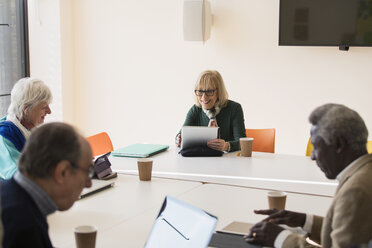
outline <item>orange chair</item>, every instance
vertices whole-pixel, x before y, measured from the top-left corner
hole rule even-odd
[[[249,137],[254,138],[253,147],[253,151],[263,152],[274,153],[275,151],[275,131],[274,127],[269,129],[246,129],[246,136]]]
[[[90,144],[92,150],[93,156],[97,156],[100,155],[113,151],[113,146],[110,138],[106,132],[103,132],[96,134],[86,138]]]

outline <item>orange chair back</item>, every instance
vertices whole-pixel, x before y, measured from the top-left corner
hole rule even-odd
[[[87,137],[87,139],[90,145],[92,150],[93,156],[97,156],[100,155],[113,151],[113,146],[110,138],[106,132],[103,132]]]
[[[249,137],[254,138],[253,147],[253,151],[263,152],[274,153],[275,151],[275,131],[274,127],[269,129],[246,129],[246,136]]]

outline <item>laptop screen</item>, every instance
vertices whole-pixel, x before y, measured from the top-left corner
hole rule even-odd
[[[217,217],[213,216],[198,208],[181,201],[173,197],[167,196],[164,201],[158,216],[155,221],[147,241],[144,247],[153,248],[157,247],[162,248],[168,248],[181,247],[188,248],[207,247],[214,231],[217,221]]]

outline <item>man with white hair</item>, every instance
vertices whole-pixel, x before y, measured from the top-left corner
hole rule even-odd
[[[41,80],[30,78],[22,78],[14,86],[11,92],[11,103],[8,109],[8,115],[0,120],[0,180],[10,178],[17,170],[17,161],[24,145],[29,136],[32,129],[43,123],[46,115],[51,114],[49,106],[52,100],[52,95],[50,89]]]
[[[269,216],[254,226],[246,238],[247,242],[266,246],[283,247],[309,247],[304,238],[280,227],[278,224],[283,224],[293,227],[300,227],[307,232],[310,239],[319,243],[325,248],[336,247],[351,247],[358,244],[368,243],[372,238],[372,154],[368,154],[366,147],[368,132],[364,122],[357,112],[339,104],[326,104],[314,109],[309,118],[311,125],[311,141],[314,147],[311,157],[329,179],[337,179],[339,184],[332,203],[325,217],[315,216],[283,210],[279,211],[274,209],[266,210],[256,210],[255,213]]]

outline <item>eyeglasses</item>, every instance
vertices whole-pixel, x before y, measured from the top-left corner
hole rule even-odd
[[[198,96],[202,96],[204,93],[208,96],[213,96],[215,91],[217,90],[215,89],[211,90],[196,90],[194,91],[197,97]]]
[[[93,164],[88,168],[90,169],[86,169],[79,166],[74,163],[75,162],[70,161],[71,166],[76,169],[79,169],[87,173],[89,178],[91,179],[93,178],[95,174],[95,170],[94,169]]]

